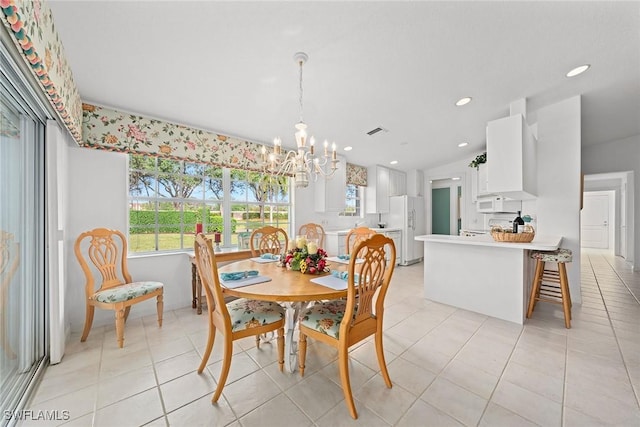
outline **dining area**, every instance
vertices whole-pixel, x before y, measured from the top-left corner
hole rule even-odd
[[[216,340],[216,332],[220,332],[224,348],[221,372],[211,402],[217,402],[221,395],[232,363],[233,341],[255,335],[255,345],[258,350],[262,343],[274,343],[278,350],[277,361],[280,371],[303,376],[306,366],[307,337],[338,349],[338,362],[341,386],[350,415],[354,419],[358,418],[350,384],[349,367],[349,347],[372,336],[375,343],[375,354],[387,388],[392,386],[384,357],[382,334],[384,303],[395,265],[386,261],[395,258],[395,247],[391,239],[362,227],[349,234],[346,244],[350,253],[329,257],[322,247],[324,232],[321,226],[314,224],[304,224],[296,238],[290,240],[283,229],[267,226],[255,230],[250,238],[251,257],[218,267],[212,242],[203,233],[196,236],[194,258],[201,286],[204,290],[209,321],[207,345],[197,372],[201,374],[206,366]]]

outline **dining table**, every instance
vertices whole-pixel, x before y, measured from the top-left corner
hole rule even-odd
[[[297,340],[294,334],[300,313],[308,304],[316,301],[337,299],[347,297],[347,282],[343,279],[344,285],[341,290],[341,283],[333,278],[330,272],[319,274],[305,274],[281,266],[280,261],[266,262],[259,260],[248,259],[230,263],[218,268],[219,273],[257,271],[259,276],[271,279],[260,283],[228,287],[221,283],[223,295],[228,296],[277,302],[284,306],[286,310],[285,329],[285,366],[288,372],[294,372],[297,368]],[[343,271],[349,266],[345,264],[330,265],[332,269]],[[322,279],[332,283],[333,287],[327,286],[312,282],[313,280]]]

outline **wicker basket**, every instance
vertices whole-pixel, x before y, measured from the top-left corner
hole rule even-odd
[[[523,243],[529,243],[534,239],[535,235],[535,231],[533,227],[529,225],[527,225],[524,232],[520,233],[516,233],[508,232],[504,231],[502,227],[497,226],[491,227],[491,235],[496,242]]]

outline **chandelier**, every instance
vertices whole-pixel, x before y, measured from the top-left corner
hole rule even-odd
[[[297,150],[282,151],[282,140],[278,137],[274,139],[273,151],[269,153],[263,144],[261,151],[262,162],[264,171],[274,175],[294,175],[295,188],[304,188],[308,186],[311,177],[317,180],[319,175],[325,178],[331,177],[336,171],[338,162],[335,141],[332,146],[329,154],[329,143],[325,139],[322,154],[318,154],[315,145],[315,140],[313,136],[307,140],[307,126],[303,120],[303,66],[308,59],[308,55],[303,52],[299,52],[294,55],[295,60],[299,65],[299,92],[300,120],[295,126],[296,130],[295,135]]]

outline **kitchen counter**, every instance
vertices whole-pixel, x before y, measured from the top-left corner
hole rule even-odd
[[[352,229],[342,229],[338,230],[325,230],[325,234],[328,235],[334,235],[345,234],[345,235]],[[387,228],[371,228],[370,226],[370,229],[378,233],[381,233],[393,231],[401,231],[401,229],[399,228],[395,228],[391,227]]]
[[[468,237],[443,235],[421,235],[414,239],[424,242],[424,292],[427,299],[520,324],[524,322],[535,263],[530,257],[531,250],[556,250],[563,239],[559,236],[538,236],[530,243],[515,243],[495,242],[490,235]]]
[[[347,234],[352,229],[344,229],[342,230],[333,230],[325,231],[326,236],[324,249],[331,255],[341,255],[347,253],[345,247]],[[396,249],[396,264],[400,263],[402,259],[402,232],[401,228],[396,228],[391,227],[387,228],[370,228],[377,233],[384,234],[393,239]]]
[[[494,241],[491,235],[463,236],[446,235],[423,235],[415,237],[415,240],[465,245],[485,246],[494,247],[500,247],[512,249],[521,249],[551,251],[558,248],[563,237],[555,236],[536,236],[532,242],[528,243],[520,243],[498,242]]]

